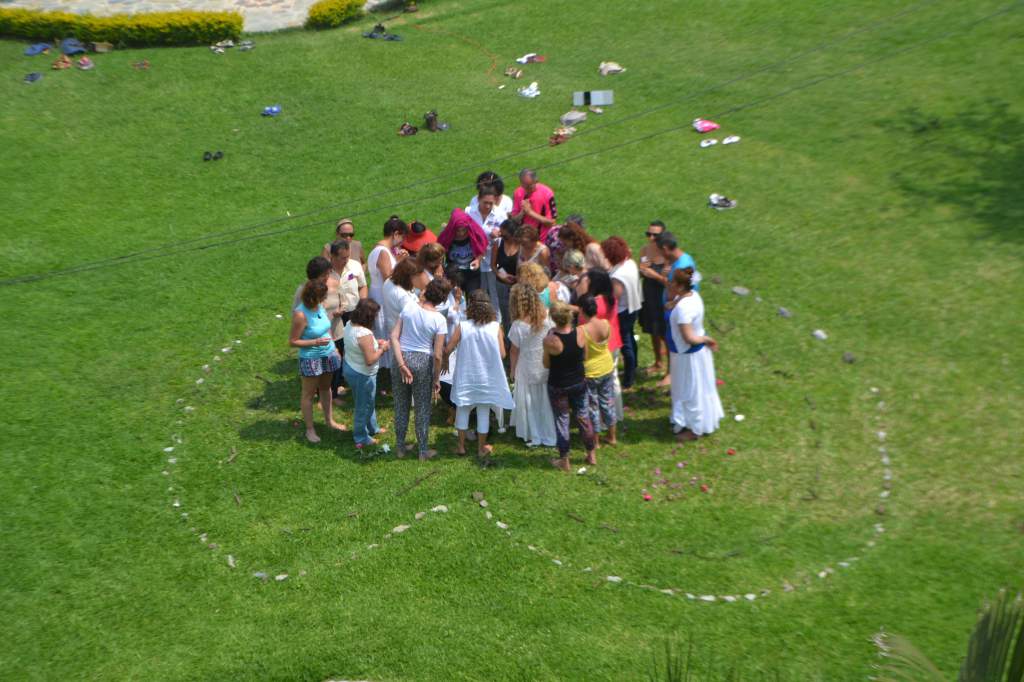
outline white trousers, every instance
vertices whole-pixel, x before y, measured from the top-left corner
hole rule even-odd
[[[504,423],[503,416],[503,410],[492,404],[480,404],[468,406],[457,406],[456,411],[455,427],[459,430],[469,430],[470,413],[476,408],[477,433],[487,434],[489,430],[490,414],[493,409],[498,416],[499,428],[502,428]]]

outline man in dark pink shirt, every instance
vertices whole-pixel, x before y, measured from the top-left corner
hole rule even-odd
[[[514,191],[512,216],[518,219],[524,224],[537,227],[540,234],[539,239],[543,242],[550,227],[556,223],[557,211],[554,193],[548,186],[538,182],[536,172],[530,169],[524,169],[519,174],[521,186]]]

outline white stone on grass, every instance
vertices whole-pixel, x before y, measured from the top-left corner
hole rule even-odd
[[[753,601],[756,600],[757,596],[753,593],[748,593],[744,595],[744,598],[749,601]]]
[[[737,599],[735,596],[725,595],[727,596],[722,596],[722,599],[727,602],[732,603],[737,601]]]
[[[173,508],[180,508],[181,504],[180,500],[176,498],[172,503]]]
[[[885,431],[878,431],[876,435],[880,441],[885,441],[887,434]]]
[[[734,420],[737,422],[742,422],[745,420],[745,416],[742,414],[738,414],[734,416]]]
[[[417,512],[414,517],[417,520],[421,520],[426,517],[426,512]]]
[[[489,520],[491,520],[493,518],[493,514],[489,511],[485,511],[485,517]]]
[[[280,582],[284,581],[285,580],[289,577],[287,573],[283,573],[275,576],[275,581]]]
[[[675,594],[674,590],[670,589],[661,589],[660,592],[667,595],[672,596],[676,595]]]
[[[496,526],[501,529],[503,530],[507,530],[509,526],[506,524],[500,521],[496,521]]]
[[[487,508],[489,505],[486,499],[481,499],[479,502],[479,506],[483,508]]]
[[[606,578],[608,582],[610,582],[618,584],[622,582],[622,578],[618,576],[607,576]]]
[[[882,499],[887,499],[890,495],[890,491],[888,490],[884,490],[880,492],[879,497]]]
[[[827,340],[828,336],[826,332],[820,329],[817,329],[812,332],[813,337],[819,340]]]
[[[552,563],[553,563],[558,566],[562,566],[563,565],[561,561],[557,559],[552,559]]]
[[[403,533],[411,527],[403,524],[396,527],[392,529],[392,533],[397,534]]]
[[[275,317],[277,319],[283,319],[283,315],[281,314],[276,314]]]
[[[445,513],[449,511],[447,506],[445,505],[437,505],[431,509],[432,512],[441,513]]]
[[[173,465],[177,463],[177,458],[175,457],[171,457],[167,459],[167,463]]]
[[[716,601],[716,597],[713,595],[703,595],[698,598],[702,601],[708,602],[712,602]]]
[[[236,562],[235,558],[231,555],[229,554],[226,558],[227,563],[231,569],[237,568],[236,567]]]
[[[266,581],[269,577],[267,573],[260,571],[252,573],[253,577],[262,580],[262,581]]]
[[[164,452],[168,453],[173,452],[175,448],[172,446],[168,446],[163,449]]]

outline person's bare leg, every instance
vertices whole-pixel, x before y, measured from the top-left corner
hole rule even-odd
[[[488,459],[493,452],[493,446],[486,444],[488,433],[480,432],[478,431],[477,453],[479,459],[484,460]]]
[[[341,431],[346,431],[347,427],[343,424],[337,423],[333,417],[333,402],[330,387],[332,378],[332,374],[327,374],[321,375],[319,384],[320,404],[325,416],[325,421],[329,428]]]
[[[587,452],[585,460],[587,464],[592,465],[597,465],[596,454],[596,446],[595,449]],[[595,439],[595,446],[596,444],[596,437]]]
[[[465,445],[466,437],[466,431],[459,428],[458,433],[458,444],[456,452],[457,455],[462,456],[466,455]]]
[[[613,423],[608,426],[606,444],[612,446],[617,445],[617,426]]]
[[[305,434],[308,441],[312,443],[319,443],[320,439],[315,430],[313,419],[313,398],[317,390],[318,380],[316,377],[302,377],[302,383],[300,403],[303,416],[305,422],[306,430]]]
[[[646,368],[646,372],[650,374],[655,374],[659,373],[663,370],[663,366],[662,362],[663,358],[662,338],[657,335],[651,335],[651,343],[654,359],[654,363]]]

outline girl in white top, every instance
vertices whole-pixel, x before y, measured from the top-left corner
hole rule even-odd
[[[371,299],[361,299],[344,328],[343,336],[345,351],[343,370],[354,397],[353,434],[357,449],[378,444],[375,436],[385,430],[378,426],[375,409],[376,383],[380,357],[388,350],[389,341],[375,338],[372,329],[380,310],[379,305]]]
[[[436,311],[436,307],[446,300],[451,286],[444,280],[433,280],[425,288],[422,302],[417,305],[408,305],[402,312],[392,331],[390,340],[394,355],[394,364],[391,370],[395,409],[396,455],[403,458],[406,448],[405,438],[408,425],[410,408],[415,400],[415,427],[420,459],[425,460],[436,456],[436,451],[427,448],[433,395],[439,392],[439,378],[444,341],[447,331],[446,317]]]
[[[477,290],[470,295],[466,309],[466,319],[455,328],[445,350],[447,358],[458,347],[458,362],[454,370],[452,400],[456,405],[456,427],[459,433],[457,454],[464,455],[470,411],[477,409],[477,457],[485,463],[494,448],[486,443],[491,409],[512,409],[514,405],[503,369],[505,350],[503,334],[488,296],[483,290]]]
[[[553,412],[547,390],[548,369],[543,366],[543,340],[553,325],[539,297],[532,287],[526,284],[516,284],[511,288],[509,308],[513,322],[509,332],[510,350],[510,370],[515,382],[514,407],[511,422],[515,427],[517,437],[525,440],[528,447],[543,446],[554,447],[556,443],[556,432]]]
[[[385,283],[390,277],[398,261],[408,255],[400,246],[408,229],[405,223],[396,216],[391,216],[385,224],[383,230],[383,239],[376,244],[367,258],[367,265],[370,276],[369,297],[384,307],[383,288]],[[387,337],[390,329],[385,327],[384,315],[378,315],[376,326],[374,330],[376,337]],[[381,360],[381,366],[386,368],[391,366],[390,352],[384,355]]]
[[[670,303],[675,302],[668,322],[675,351],[670,353],[671,398],[672,406],[671,421],[674,433],[680,434],[683,440],[695,440],[716,430],[724,413],[717,391],[712,351],[716,351],[719,345],[712,337],[704,335],[704,305],[700,294],[692,289],[692,271],[689,267],[676,270],[670,283]]]
[[[397,322],[402,312],[408,305],[417,303],[419,298],[417,292],[425,287],[428,280],[426,275],[420,266],[412,259],[407,259],[398,263],[392,273],[390,278],[384,283],[381,306],[382,311],[380,316],[383,320],[381,327],[388,336]],[[391,352],[387,352],[381,359],[381,366],[387,368],[392,366]]]

